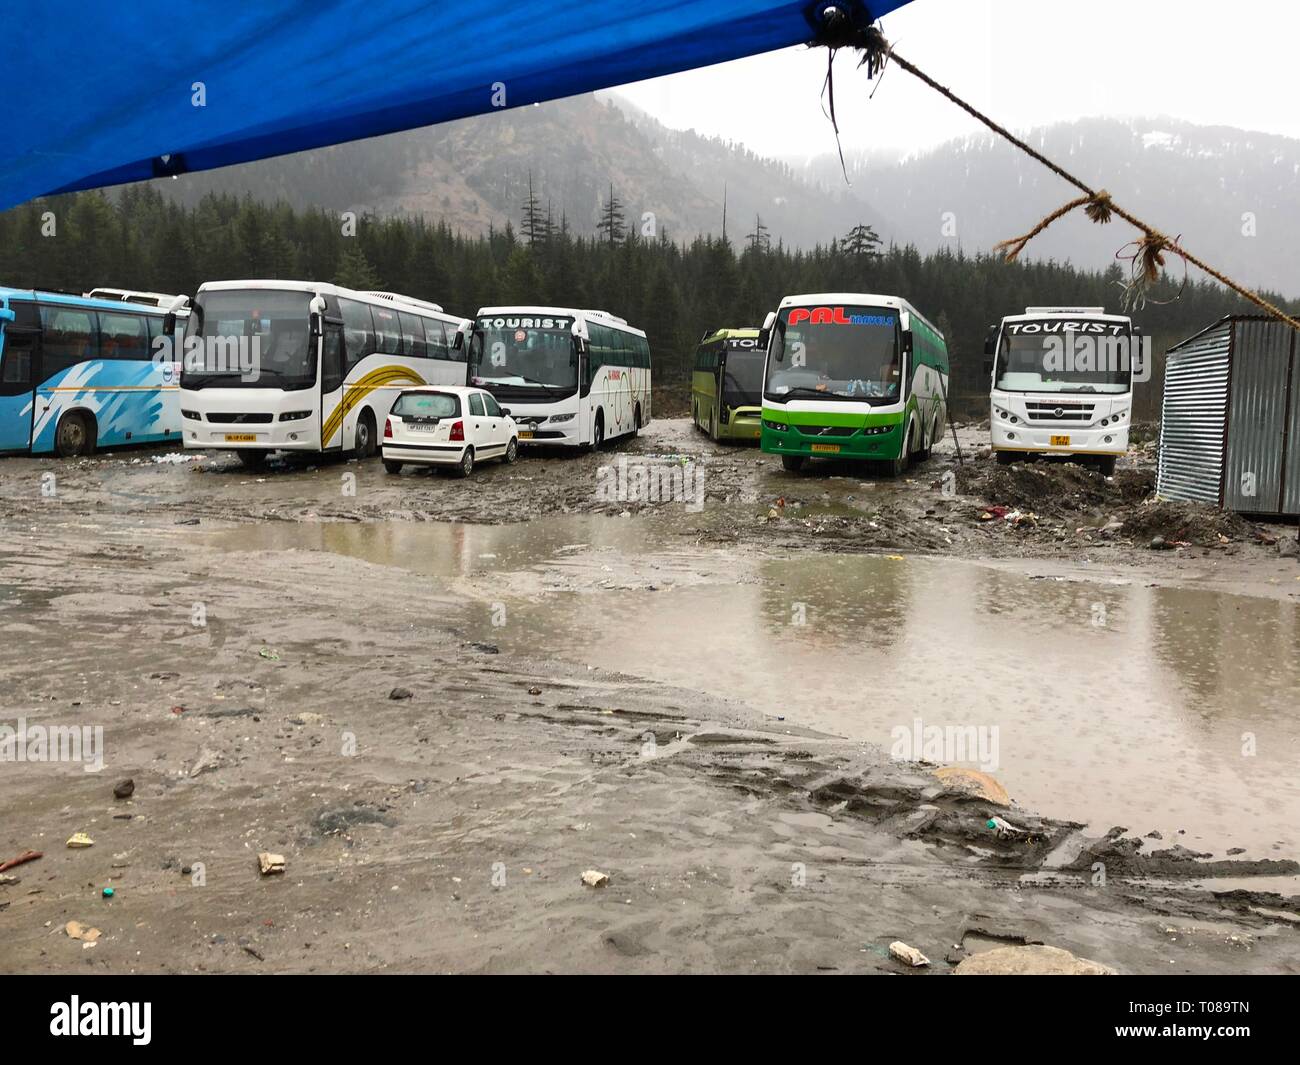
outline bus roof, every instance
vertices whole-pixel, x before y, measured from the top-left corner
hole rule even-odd
[[[1041,306],[1043,307],[1027,307],[1024,313],[1004,316],[1002,322],[1011,322],[1057,318],[1080,319],[1093,319],[1101,321],[1110,321],[1127,322],[1131,321],[1130,316],[1108,313],[1101,307]]]
[[[103,299],[65,292],[56,292],[39,289],[22,289],[0,286],[0,299],[11,300],[15,299],[37,301],[47,304],[58,304],[93,309],[124,311],[124,302],[118,299]],[[143,304],[131,303],[127,309],[165,314],[165,308]]]
[[[761,330],[757,327],[728,327],[718,329],[705,335],[701,343],[707,343],[718,340],[733,339],[757,339]]]
[[[198,292],[257,289],[285,291],[300,291],[314,294],[338,296],[375,305],[384,305],[426,315],[433,315],[446,320],[460,322],[463,318],[445,311],[437,304],[396,293],[352,290],[331,283],[285,279],[239,279],[207,282],[199,286]]]
[[[799,307],[834,304],[868,306],[879,306],[907,312],[921,320],[930,329],[943,340],[943,333],[927,318],[906,300],[900,297],[879,294],[833,292],[790,295],[783,297],[778,308]]]
[[[534,305],[482,306],[478,311],[476,317],[492,316],[543,315],[570,317],[588,322],[596,322],[614,326],[640,336],[645,336],[645,332],[629,324],[625,320],[602,310]]]

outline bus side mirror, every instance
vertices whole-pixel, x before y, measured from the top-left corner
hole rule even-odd
[[[775,312],[768,312],[761,327],[757,343],[759,348],[765,351],[768,349],[772,330],[775,324],[777,316]]]
[[[452,342],[452,350],[459,351],[466,349],[468,345],[468,336],[472,327],[472,323],[468,320],[463,320],[458,327],[454,338]]]
[[[311,299],[309,306],[309,330],[313,339],[322,336],[324,331],[324,315],[327,308],[327,304],[323,297],[318,294]]]
[[[1000,330],[1000,326],[991,326],[986,335],[984,346],[984,355],[991,357],[995,355],[998,336]]]
[[[172,336],[175,332],[177,317],[175,313],[170,311],[164,316],[163,323],[163,333],[167,336]]]
[[[992,359],[986,359],[983,363],[983,372],[987,375],[992,375],[994,363]]]
[[[914,335],[909,329],[901,334],[901,349],[904,354],[910,354],[913,350]]]
[[[15,320],[15,312],[7,306],[0,307],[0,322],[10,322]]]

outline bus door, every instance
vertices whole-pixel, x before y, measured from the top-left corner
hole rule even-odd
[[[343,325],[342,320],[325,317],[323,321],[323,333],[320,339],[320,372],[318,376],[320,424],[322,428],[320,444],[323,450],[341,450],[343,446],[343,434],[340,430],[335,433],[333,442],[324,439],[326,423],[333,411],[340,410],[343,399],[343,383],[345,372]],[[383,426],[377,426],[378,431],[382,434]]]
[[[34,391],[39,379],[40,333],[33,308],[31,315],[24,314],[23,305],[14,308],[17,320],[0,323],[3,331],[0,335],[0,451],[26,449],[30,447],[35,412]]]

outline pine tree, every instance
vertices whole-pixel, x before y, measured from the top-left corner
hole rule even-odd
[[[333,283],[340,286],[360,291],[383,290],[384,284],[361,248],[352,242],[342,250],[337,263]]]
[[[597,231],[607,242],[612,247],[622,241],[626,232],[624,206],[614,193],[614,189],[611,182],[608,199],[602,206],[601,217],[597,224]]]

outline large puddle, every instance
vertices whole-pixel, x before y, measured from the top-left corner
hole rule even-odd
[[[1294,603],[1201,590],[1046,579],[958,560],[817,554],[774,560],[736,551],[684,548],[667,523],[585,516],[493,528],[460,524],[280,524],[245,527],[209,537],[223,548],[323,550],[422,573],[465,597],[456,625],[505,651],[555,656],[734,698],[785,720],[908,753],[992,770],[1018,801],[1043,813],[1088,821],[1095,830],[1117,825],[1215,853],[1240,845],[1256,858],[1295,853],[1300,812],[1296,759],[1300,746],[1300,608]]]

